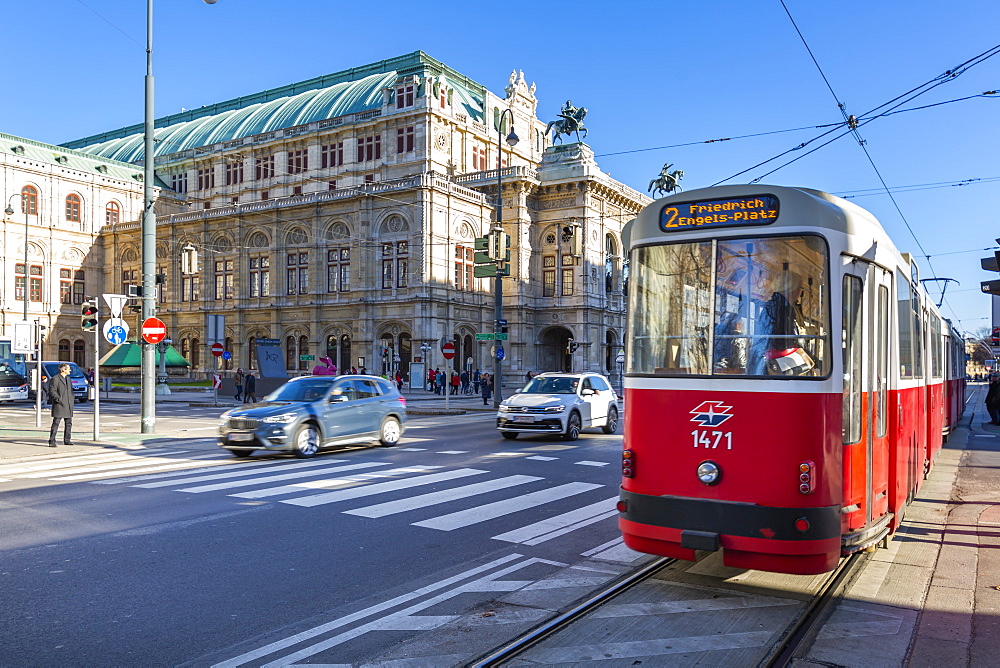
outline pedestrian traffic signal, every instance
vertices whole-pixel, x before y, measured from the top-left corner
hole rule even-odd
[[[993,257],[983,258],[981,260],[982,269],[994,272],[1000,272],[1000,251],[995,251]],[[982,293],[994,295],[1000,295],[1000,280],[991,280],[981,282]],[[1000,245],[1000,238],[996,242]]]
[[[574,341],[574,339],[570,338],[567,344],[567,352],[571,354],[575,352],[579,347],[580,344]]]
[[[98,308],[95,301],[87,301],[82,305],[81,312],[81,326],[84,331],[94,331],[98,324]]]

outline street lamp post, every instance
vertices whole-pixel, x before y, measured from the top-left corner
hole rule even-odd
[[[146,73],[144,81],[144,139],[143,214],[141,224],[142,287],[141,314],[143,321],[156,315],[155,287],[156,239],[156,224],[153,195],[154,177],[154,81],[152,71],[153,36],[153,0],[147,0],[146,33]],[[155,377],[156,371],[155,344],[141,343],[141,433],[155,433]],[[207,4],[215,4],[216,0],[203,0]]]
[[[505,108],[500,115],[497,126],[498,134],[497,173],[498,182],[496,212],[496,222],[492,232],[499,236],[503,234],[502,219],[502,158],[503,128],[505,116],[510,115],[511,129],[506,138],[506,143],[512,148],[520,141],[513,129],[514,121],[513,111],[509,108]],[[500,328],[500,322],[502,318],[502,299],[503,295],[502,278],[504,274],[505,256],[505,248],[501,246],[499,250],[499,256],[496,260],[496,272],[494,288],[495,310],[494,332]],[[494,408],[498,409],[502,399],[502,357],[499,353],[502,344],[497,344],[497,352],[494,356],[494,367],[493,384],[494,398],[493,402]]]
[[[21,201],[22,211],[25,217],[24,248],[24,271],[23,310],[23,321],[28,323],[29,289],[29,273],[28,263],[29,241],[29,214],[27,197],[24,192],[10,196],[5,212],[6,216],[11,216],[15,213],[11,203],[14,197],[20,197]]]
[[[425,363],[425,368],[424,377],[422,380],[422,386],[433,391],[433,388],[428,387],[428,380],[429,376],[427,372],[429,369],[429,351],[433,349],[433,346],[426,342],[421,344],[420,349],[422,352],[422,358]]]

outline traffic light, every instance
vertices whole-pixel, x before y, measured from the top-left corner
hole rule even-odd
[[[574,222],[564,224],[561,228],[561,236],[563,243],[567,244],[569,248],[569,254],[576,256],[582,255],[582,230],[580,225]]]
[[[489,235],[489,242],[488,255],[492,260],[497,261],[502,260],[509,261],[510,257],[510,236],[504,232],[499,230],[492,230]]]
[[[993,257],[983,258],[981,260],[982,269],[986,271],[1000,272],[1000,251],[995,251]],[[981,282],[982,293],[994,295],[1000,295],[1000,279],[985,281]],[[997,243],[1000,244],[1000,239],[996,239]]]
[[[81,312],[81,326],[84,331],[94,331],[98,324],[98,310],[97,303],[92,300],[86,302],[82,305]]]
[[[181,249],[181,270],[182,274],[193,274],[198,272],[198,251],[190,244]]]
[[[575,352],[579,347],[580,344],[576,342],[573,338],[569,338],[567,345],[567,352],[571,354]]]

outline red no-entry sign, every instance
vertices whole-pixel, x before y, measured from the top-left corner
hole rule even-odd
[[[214,356],[219,357],[223,356],[224,348],[223,344],[217,342],[211,346],[211,351]]]
[[[147,343],[154,344],[160,343],[166,336],[166,325],[160,320],[154,317],[150,317],[143,321],[141,328],[141,336]]]
[[[442,352],[445,359],[450,360],[455,357],[455,347],[453,343],[449,342],[441,345]]]

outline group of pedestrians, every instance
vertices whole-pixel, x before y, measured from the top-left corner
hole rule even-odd
[[[239,367],[234,376],[235,388],[236,392],[233,398],[244,403],[253,403],[257,402],[256,389],[256,379],[252,371],[245,372]]]
[[[439,367],[427,370],[427,381],[424,389],[432,392],[436,395],[443,395],[448,392],[452,395],[463,395],[470,396],[481,395],[485,405],[492,396],[493,390],[493,383],[491,375],[477,368],[473,371],[465,370],[460,373],[454,369],[450,373],[446,368],[443,372]]]

